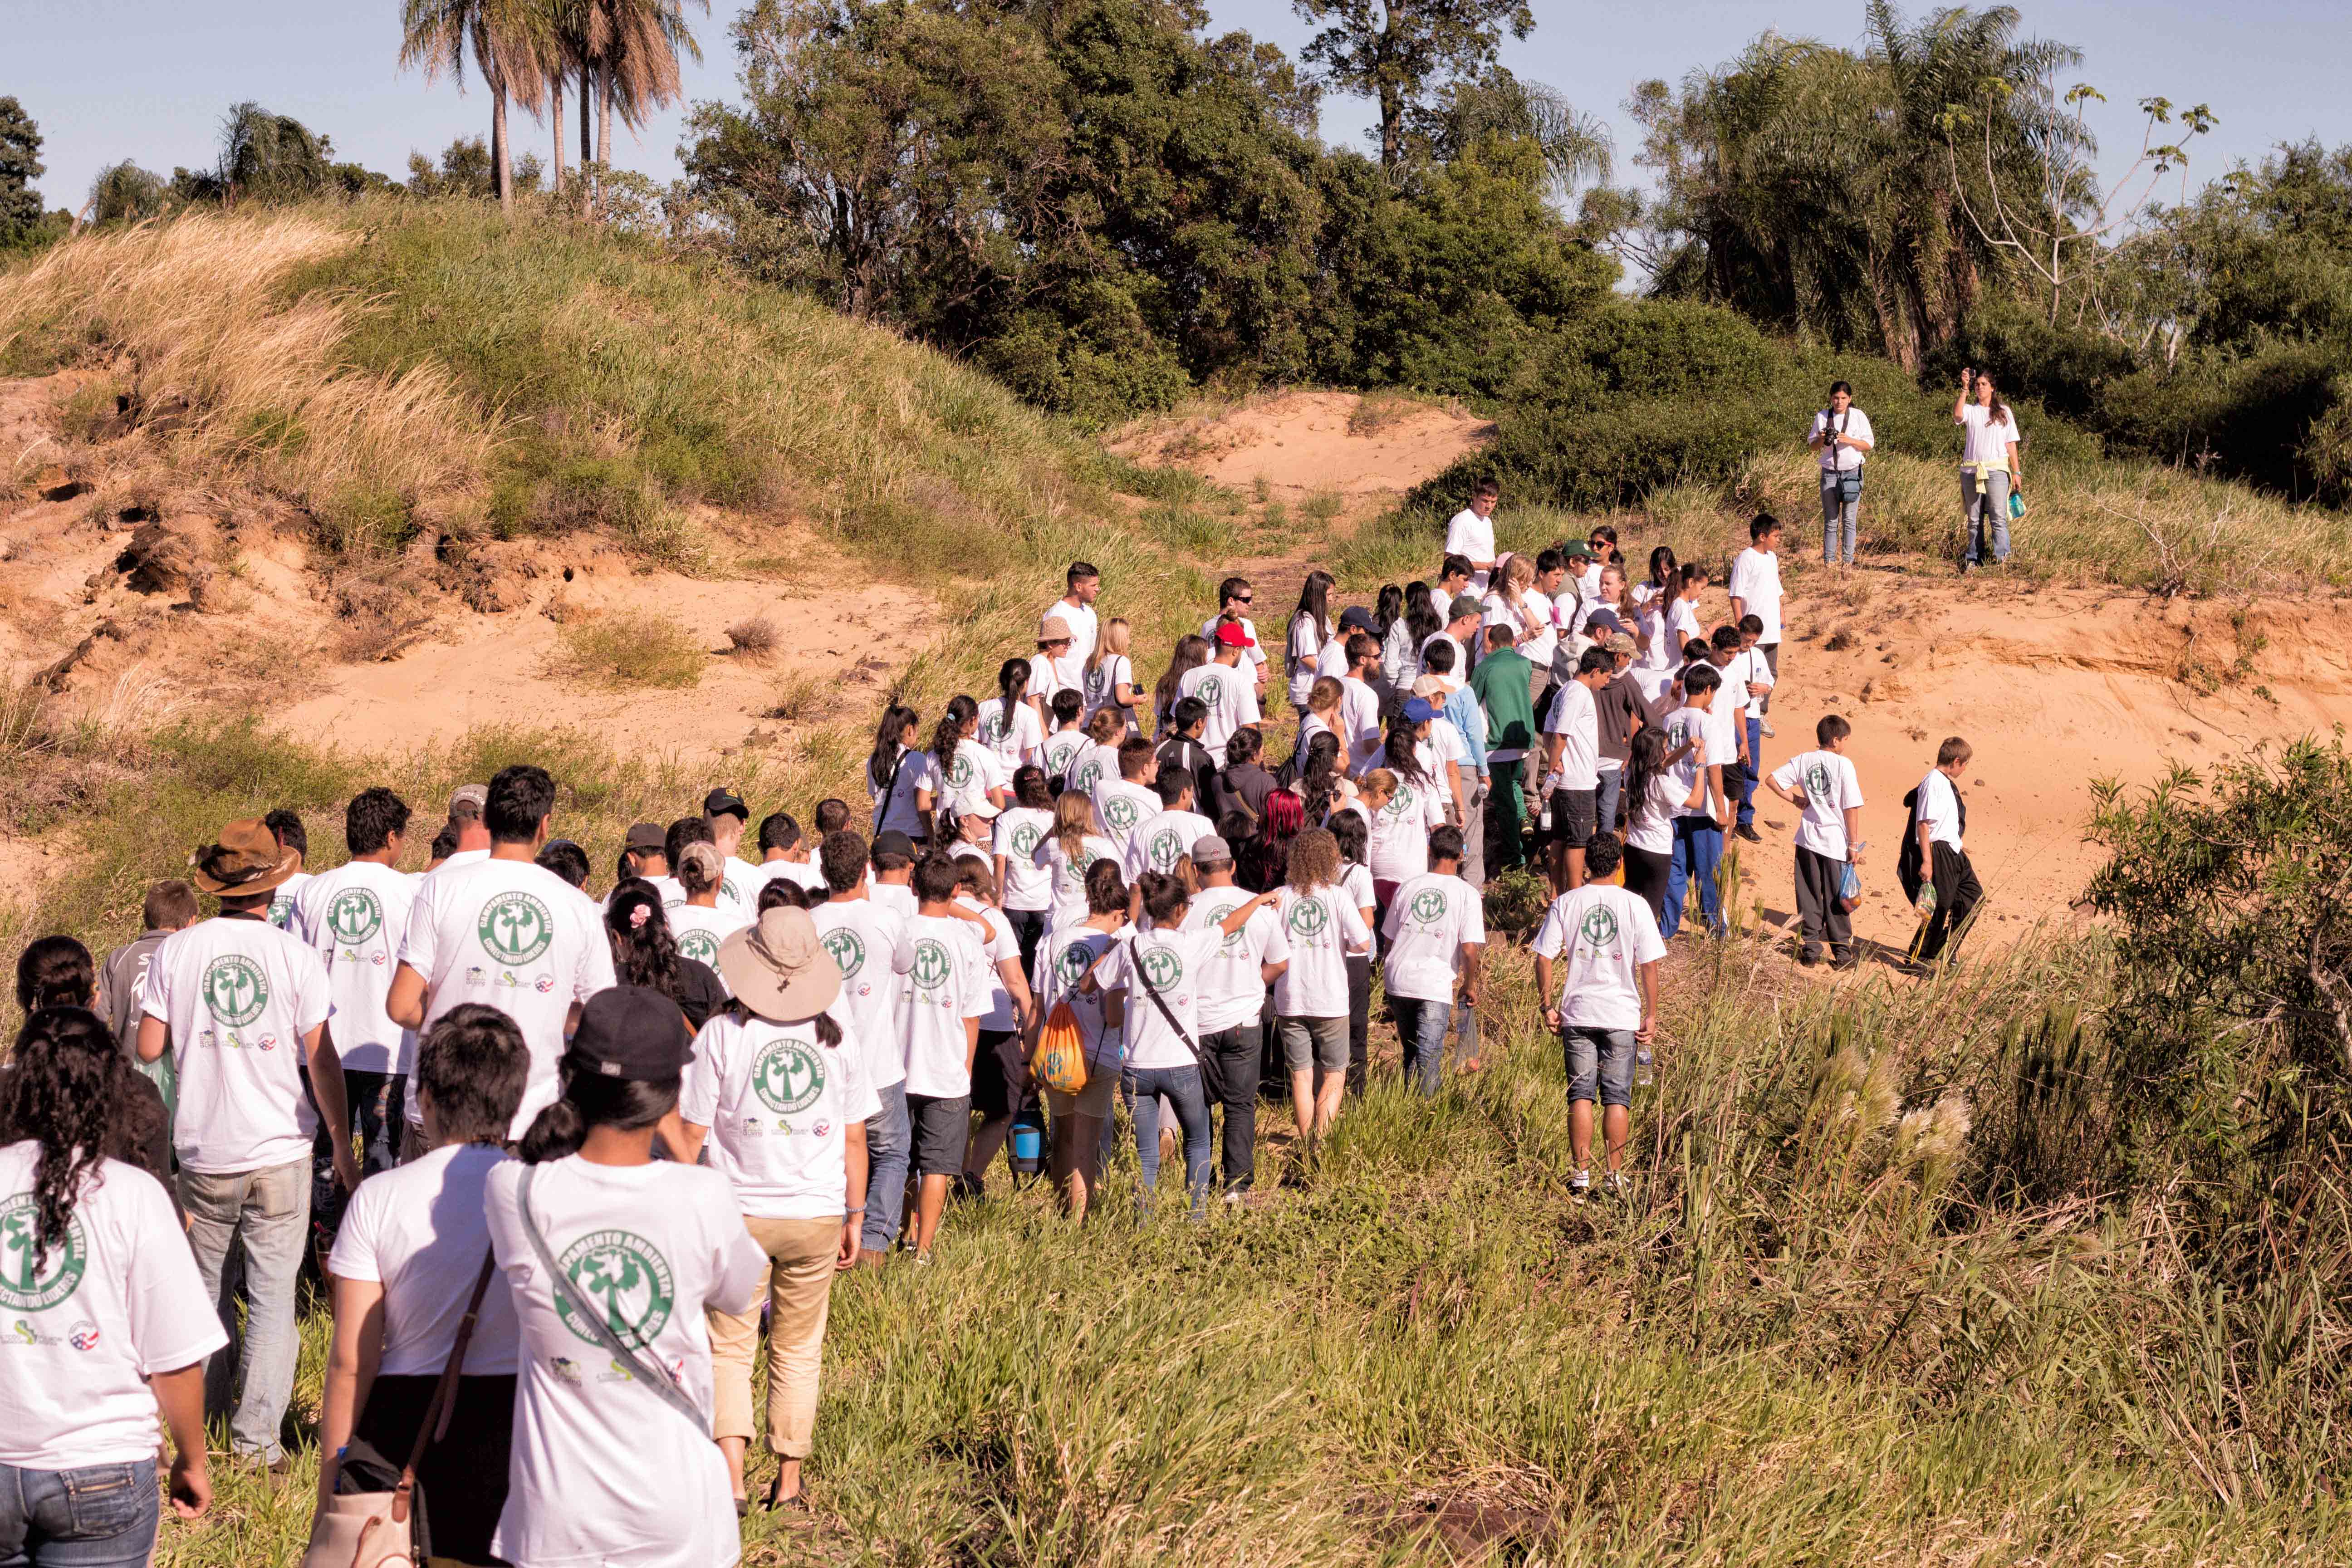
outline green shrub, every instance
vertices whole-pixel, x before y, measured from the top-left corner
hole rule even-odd
[[[558,672],[595,686],[686,689],[698,684],[709,657],[700,641],[681,624],[659,615],[629,611],[605,613],[562,629],[562,653],[554,667]]]

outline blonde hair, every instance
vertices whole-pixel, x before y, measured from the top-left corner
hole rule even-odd
[[[1341,705],[1343,691],[1339,680],[1330,677],[1318,677],[1310,687],[1307,705],[1309,712],[1319,715],[1326,715],[1335,712]]]
[[[1514,554],[1504,563],[1500,572],[1501,582],[1498,595],[1520,625],[1516,634],[1522,641],[1533,633],[1536,624],[1535,612],[1525,604],[1525,595],[1533,585],[1535,572],[1533,561],[1522,554]],[[1466,671],[1456,671],[1457,676]]]
[[[1376,795],[1384,800],[1393,797],[1398,785],[1398,775],[1389,768],[1379,768],[1369,771],[1359,778],[1358,786],[1360,795],[1366,796]]]
[[[1123,617],[1112,617],[1102,624],[1101,634],[1088,656],[1085,668],[1090,673],[1097,669],[1103,658],[1108,654],[1126,655],[1130,646],[1130,624]]]
[[[1341,860],[1336,837],[1326,828],[1311,828],[1298,834],[1288,847],[1286,886],[1302,894],[1339,883]]]
[[[1081,864],[1085,838],[1095,831],[1093,805],[1085,793],[1074,788],[1066,790],[1055,801],[1051,838],[1061,847],[1065,856],[1074,866]]]

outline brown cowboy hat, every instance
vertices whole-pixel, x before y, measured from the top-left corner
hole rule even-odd
[[[841,971],[825,949],[807,910],[782,905],[763,911],[756,923],[729,935],[719,948],[718,968],[734,999],[761,1017],[777,1022],[809,1019],[824,1011],[841,994]]]
[[[246,897],[275,889],[298,872],[302,858],[299,851],[281,847],[270,829],[260,818],[230,823],[218,832],[217,841],[192,853],[193,881],[200,891],[213,896]]]

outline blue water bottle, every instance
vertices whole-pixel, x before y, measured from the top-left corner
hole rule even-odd
[[[1010,1134],[1010,1163],[1016,1178],[1033,1178],[1044,1172],[1045,1165],[1045,1130],[1042,1112],[1034,1105],[1017,1111]]]

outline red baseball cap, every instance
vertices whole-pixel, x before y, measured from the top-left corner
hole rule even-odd
[[[1218,626],[1215,638],[1222,646],[1246,647],[1255,646],[1254,639],[1246,629],[1236,622],[1225,622]]]

